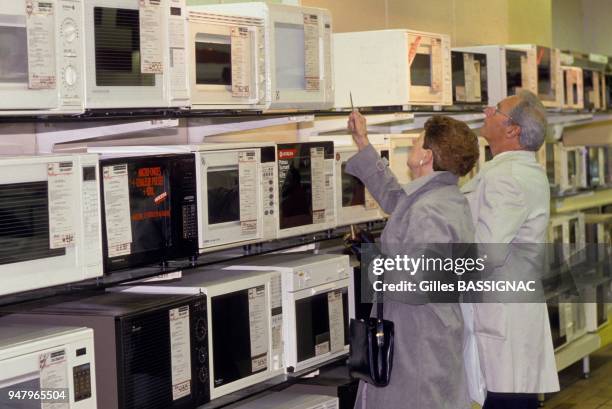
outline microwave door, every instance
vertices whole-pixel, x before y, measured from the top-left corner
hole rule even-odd
[[[310,157],[296,157],[289,159],[278,159],[279,173],[280,207],[279,223],[280,229],[286,229],[313,224],[312,189],[312,174]],[[279,158],[283,151],[279,150]]]
[[[555,93],[555,88],[553,74],[553,61],[551,49],[538,47],[537,54],[538,62],[537,66],[538,78],[538,92],[539,96],[542,100],[554,102],[556,98]]]
[[[37,63],[33,54],[35,50],[28,52],[28,31],[25,14],[0,14],[0,88],[3,98],[0,99],[0,110],[27,109],[52,109],[58,107],[57,72],[54,86],[36,89],[30,85],[30,72],[29,65]],[[55,67],[52,49],[48,54],[45,54],[42,63]],[[53,20],[49,17],[51,25]],[[22,6],[24,11],[26,6]]]
[[[275,71],[276,89],[282,93],[285,91],[297,90],[302,91],[306,90],[305,32],[303,24],[296,24],[277,22],[275,24]]]
[[[22,393],[22,391],[39,391],[41,387],[40,371],[36,371],[15,378],[7,379],[9,380],[0,379],[0,408],[7,409],[41,409],[41,404],[39,400],[29,399],[16,399],[14,393]],[[4,367],[5,362],[0,363],[0,367]]]
[[[193,66],[192,70],[195,104],[206,104],[210,105],[219,104],[225,105],[234,104],[253,104],[257,102],[257,73],[254,68],[257,57],[255,43],[255,33],[247,28],[196,23],[191,22]]]

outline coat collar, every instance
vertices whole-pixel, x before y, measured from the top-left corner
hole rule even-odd
[[[501,163],[508,161],[514,161],[535,162],[536,160],[535,152],[531,151],[521,150],[515,151],[508,151],[501,153],[497,155],[491,160],[487,162],[482,166],[482,170],[490,168],[496,166]]]
[[[437,188],[445,186],[454,185],[456,186],[458,182],[458,177],[449,171],[435,171],[431,174],[418,178],[411,182],[403,186],[403,188],[407,196],[410,196],[418,193],[422,193]]]

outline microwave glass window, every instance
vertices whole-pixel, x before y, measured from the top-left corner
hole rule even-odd
[[[27,42],[27,35],[24,21],[24,26],[0,26],[0,83],[28,83],[28,65]]]
[[[18,383],[14,383],[6,386],[0,387],[0,408],[5,409],[41,409],[41,404],[40,400],[30,399],[21,399],[11,398],[10,392],[27,391],[39,391],[41,387],[40,382],[39,374],[31,374],[31,378]]]
[[[66,252],[64,248],[50,249],[48,193],[47,181],[20,183],[0,185],[0,265],[35,260],[52,257],[64,256]]]
[[[305,73],[305,35],[303,25],[290,24],[286,23],[275,23],[275,44],[276,50],[275,54],[276,58],[276,89],[304,90],[306,86]]]
[[[331,351],[329,308],[328,293],[322,293],[309,297],[296,300],[295,305],[296,335],[298,361],[303,361],[317,356],[317,352],[321,353]],[[344,345],[348,345],[348,327],[349,323],[348,308],[348,289],[343,287],[342,292],[344,331]]]
[[[231,49],[231,45],[228,43],[198,42],[195,43],[196,82],[201,85],[222,85],[231,86],[232,82]]]
[[[573,184],[576,180],[577,176],[577,152],[575,151],[569,151],[567,154],[567,169],[568,174],[569,182]]]
[[[600,184],[601,176],[599,173],[599,148],[594,148],[592,147],[588,149],[588,177],[590,185],[596,185]]]
[[[155,86],[155,74],[141,74],[140,33],[139,10],[98,7],[94,7],[95,60],[96,86]]]
[[[225,170],[221,171],[212,171],[209,169],[207,176],[208,217],[208,224],[216,224],[230,222],[236,222],[240,220],[239,203],[240,205],[239,188],[239,178],[238,169]]]
[[[289,159],[278,159],[279,173],[280,197],[280,208],[279,223],[281,229],[285,229],[300,226],[308,225],[313,223],[312,204],[311,167],[310,156],[306,157],[297,157]]]
[[[552,83],[552,67],[551,50],[548,48],[541,48],[539,46],[537,52],[541,55],[537,69],[538,71],[538,93],[540,97],[546,100],[554,100],[554,89]]]
[[[552,265],[558,267],[562,265],[565,259],[564,255],[563,232],[563,225],[553,227],[553,233],[552,242],[554,254],[553,255],[553,261]]]
[[[365,205],[365,188],[363,183],[357,178],[345,172],[346,164],[344,162],[341,166],[342,196],[342,207],[348,207],[360,205]]]
[[[523,88],[522,60],[527,57],[524,52],[512,50],[506,50],[506,65],[507,87],[507,95],[515,95],[519,89]]]
[[[431,61],[431,55],[427,54],[417,53],[415,56],[411,66],[410,65],[411,85],[414,86],[420,86],[431,87],[432,83],[432,78],[431,70],[432,72]]]
[[[251,327],[249,315],[249,289],[212,297],[211,302],[213,351],[213,377],[215,387],[219,387],[259,372],[266,370],[266,367],[253,372],[251,349]]]
[[[132,162],[128,166],[131,222],[132,226],[132,253],[152,251],[172,246],[171,225],[171,188],[169,180],[169,173],[166,161],[149,161],[137,163]]]

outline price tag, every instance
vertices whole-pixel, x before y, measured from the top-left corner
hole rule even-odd
[[[73,196],[74,170],[73,162],[48,163],[47,167],[48,187],[49,215],[49,236],[51,249],[65,248],[74,244],[76,235],[74,223],[76,198]]]
[[[149,74],[163,74],[164,69],[163,65],[162,16],[162,8],[160,0],[140,0],[139,16],[140,18],[140,43],[141,65],[141,72]]]
[[[31,89],[56,89],[56,83],[55,28],[55,2],[49,1],[26,0],[26,20],[27,40],[28,48],[27,52],[28,56],[28,87]]]

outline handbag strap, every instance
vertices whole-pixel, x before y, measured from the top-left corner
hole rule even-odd
[[[376,296],[377,308],[376,318],[381,321],[383,320],[384,312],[384,308],[383,291],[379,291]],[[384,284],[384,272],[380,277],[381,284]]]

